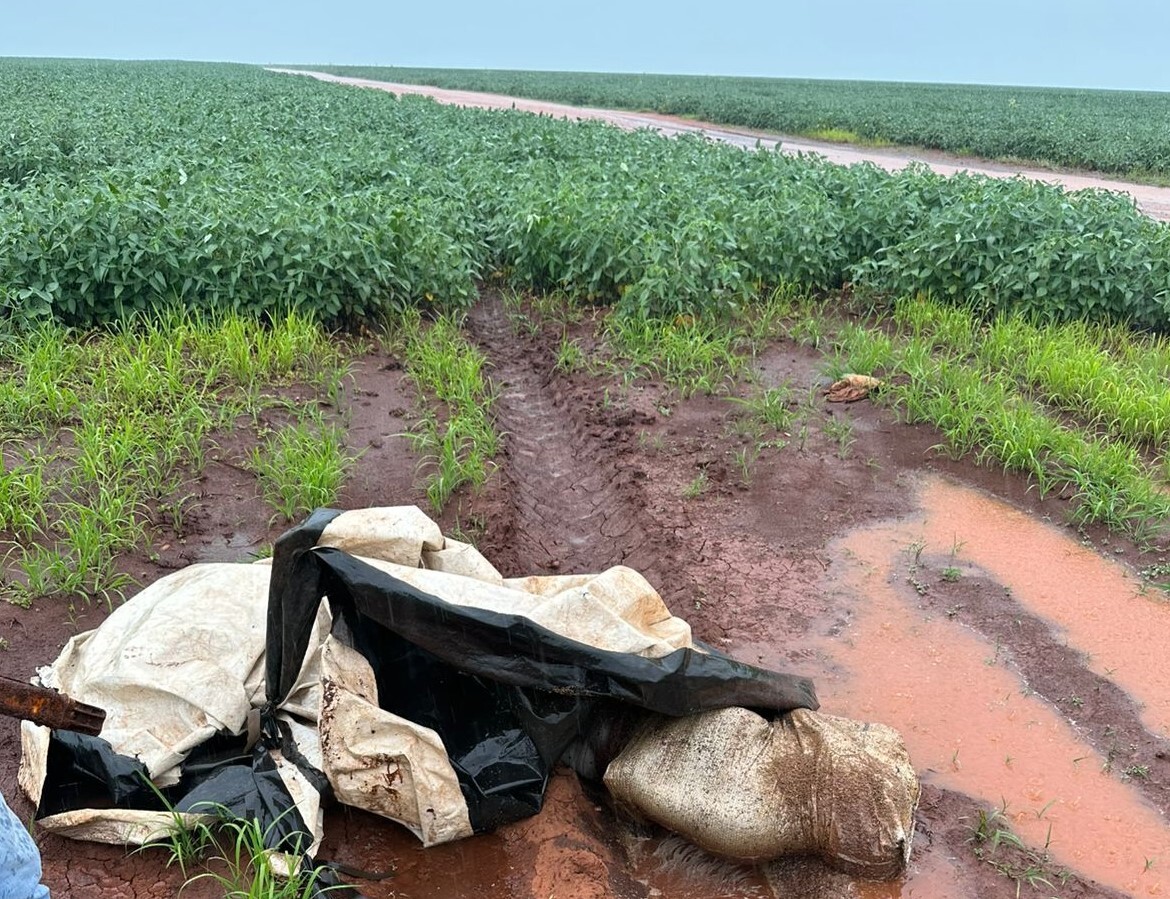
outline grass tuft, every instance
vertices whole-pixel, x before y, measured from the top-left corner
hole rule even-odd
[[[287,521],[317,508],[332,505],[343,482],[347,470],[356,458],[348,450],[343,429],[334,424],[327,424],[318,416],[309,415],[305,419],[281,428],[267,438],[249,457],[249,466],[256,474],[266,501]]]
[[[631,313],[614,313],[605,320],[604,335],[615,357],[613,365],[629,378],[645,373],[660,377],[685,398],[700,392],[709,395],[726,391],[734,378],[745,370],[747,363],[743,354],[747,341],[740,331],[724,322],[688,316],[665,319]]]
[[[465,338],[458,318],[445,315],[425,323],[417,312],[407,311],[390,336],[404,354],[406,371],[422,396],[435,397],[442,408],[425,410],[411,435],[425,475],[425,491],[433,510],[440,511],[463,484],[479,489],[485,482],[499,449],[499,438],[492,420],[493,394],[485,374],[487,358]]]

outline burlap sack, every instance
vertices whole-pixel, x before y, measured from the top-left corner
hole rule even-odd
[[[608,767],[603,781],[619,803],[718,855],[742,861],[764,861],[787,855],[816,854],[834,867],[854,875],[884,880],[900,874],[909,856],[920,786],[899,733],[887,727],[797,709],[771,722],[746,709],[730,708],[677,719],[660,719],[643,729]]]

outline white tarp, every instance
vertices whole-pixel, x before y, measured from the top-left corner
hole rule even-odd
[[[108,711],[102,735],[118,753],[139,758],[159,787],[175,783],[186,754],[216,732],[246,733],[249,717],[264,704],[265,627],[271,565],[260,564],[197,564],[162,578],[117,609],[99,628],[73,638],[53,664],[40,669],[41,683]],[[555,632],[600,648],[655,658],[691,644],[689,626],[671,613],[647,581],[631,569],[619,567],[598,574],[505,580],[473,546],[444,538],[437,526],[415,506],[343,512],[326,527],[318,543],[341,549],[449,603],[525,616]],[[407,825],[428,846],[472,833],[459,783],[436,733],[380,709],[372,672],[361,655],[333,640],[324,667],[320,648],[330,626],[324,603],[296,689],[281,708],[287,721],[295,723],[299,749],[324,772],[341,800]],[[40,819],[38,827],[80,838],[134,844],[170,825],[170,815],[142,812],[114,814],[101,809],[72,811]],[[37,804],[45,774],[49,730],[24,723],[20,784]],[[317,796],[305,782],[292,793],[316,839],[321,838]],[[296,767],[281,763],[281,776],[292,779]]]

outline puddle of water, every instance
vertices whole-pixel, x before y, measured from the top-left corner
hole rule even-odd
[[[403,896],[419,899],[485,899],[509,894],[509,882],[515,873],[514,861],[505,838],[497,833],[484,834],[453,843],[426,848],[407,830],[375,816],[348,810],[331,810],[326,821],[327,842],[343,838],[344,848],[327,845],[323,857],[375,872],[394,871],[394,876],[385,880],[361,880],[357,882],[362,894],[370,899],[392,899]]]
[[[939,899],[943,897],[950,899],[982,899],[960,880],[959,870],[944,857],[942,851],[916,850],[912,856],[908,872],[904,879],[891,882],[857,882],[856,889],[858,899]]]
[[[855,622],[835,637],[825,637],[819,645],[823,671],[815,673],[823,711],[891,724],[902,732],[919,773],[933,782],[1006,808],[1006,824],[1032,847],[1048,845],[1055,862],[1112,887],[1139,896],[1167,895],[1170,871],[1163,872],[1157,861],[1170,862],[1170,832],[1160,815],[1117,778],[1102,772],[1104,761],[1051,706],[1027,692],[1021,680],[998,663],[995,646],[951,619],[926,617],[896,584],[907,576],[911,557],[907,549],[916,542],[963,541],[963,557],[984,563],[1020,599],[1045,567],[1034,558],[1036,545],[1051,553],[1061,548],[1048,570],[1063,571],[1070,557],[1089,571],[1087,561],[1052,540],[1049,529],[977,494],[935,481],[923,488],[923,513],[851,534],[833,546],[834,562],[826,589],[845,592],[856,611]],[[937,874],[912,869],[904,882],[885,887],[867,885],[866,897],[951,895],[926,881]],[[767,652],[757,645],[747,648],[746,659]],[[985,527],[972,531],[979,539],[966,537],[968,521]]]
[[[1170,643],[1170,608],[1160,590],[1141,596],[1136,579],[1118,564],[1079,544],[1068,534],[988,496],[936,479],[925,486],[920,497],[925,518],[922,536],[931,552],[946,551],[958,544],[957,559],[973,562],[1012,590],[1012,598],[1032,612],[1057,624],[1070,645],[1088,655],[1088,669],[1113,681],[1142,704],[1141,717],[1146,728],[1157,735],[1170,735],[1170,668],[1165,661],[1165,649]]]

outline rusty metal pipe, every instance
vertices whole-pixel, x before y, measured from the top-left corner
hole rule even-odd
[[[106,715],[104,710],[88,704],[79,702],[53,690],[0,676],[0,715],[31,721],[36,724],[92,736],[100,734]]]

